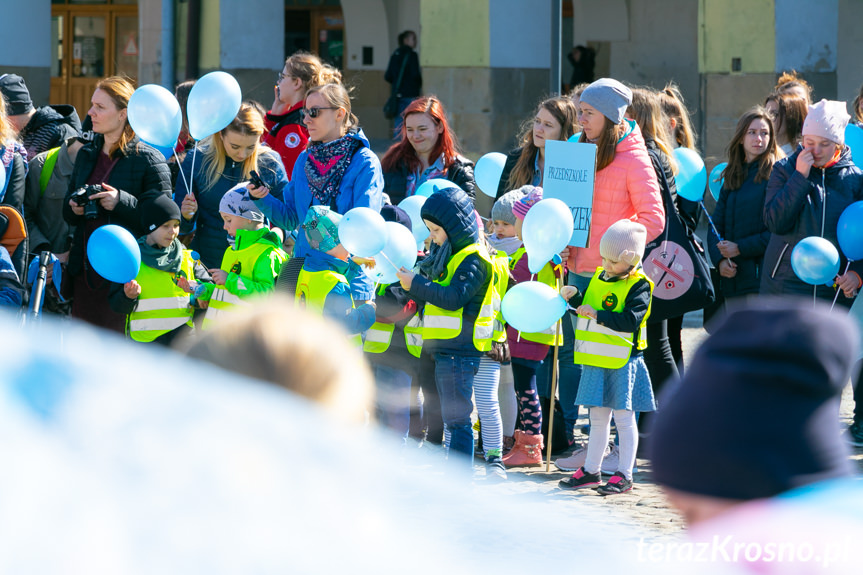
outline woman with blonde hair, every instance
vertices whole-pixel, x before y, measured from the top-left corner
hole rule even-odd
[[[135,88],[127,79],[115,76],[100,80],[91,98],[91,107],[88,112],[95,137],[78,152],[64,204],[63,215],[68,224],[76,227],[70,250],[64,286],[64,296],[73,298],[71,315],[95,325],[123,333],[125,326],[125,315],[113,312],[108,303],[109,282],[97,274],[90,265],[86,253],[87,242],[93,231],[105,224],[114,224],[124,227],[137,237],[144,234],[140,220],[139,206],[161,195],[171,193],[170,172],[162,154],[136,136],[127,119],[127,106]],[[94,190],[89,186],[101,186],[101,191]]]
[[[545,156],[545,142],[551,140],[566,141],[576,132],[578,110],[569,97],[557,97],[547,99],[540,103],[532,121],[526,124],[519,138],[520,146],[509,153],[501,176],[496,198],[498,199],[507,192],[525,185],[542,186]]]
[[[309,139],[308,132],[302,121],[301,110],[308,90],[328,83],[341,83],[342,79],[341,72],[328,64],[324,64],[317,55],[304,51],[298,51],[287,58],[283,69],[278,75],[278,80],[274,88],[275,96],[273,103],[265,118],[265,132],[263,141],[280,155],[287,174],[291,175],[295,163],[300,154],[307,146]]]
[[[206,138],[199,143],[195,154],[187,154],[181,168],[185,177],[178,179],[174,199],[181,209],[181,236],[195,232],[190,247],[200,253],[201,261],[209,268],[218,268],[229,245],[228,236],[219,212],[219,205],[223,194],[239,183],[250,180],[252,171],[256,171],[264,184],[276,197],[281,198],[283,189],[287,184],[287,176],[278,155],[260,142],[264,129],[263,117],[252,105],[244,103],[233,121],[223,130]],[[190,173],[194,163],[194,174]]]
[[[23,214],[23,205],[25,193],[25,185],[27,170],[27,153],[25,147],[17,140],[15,130],[8,118],[4,98],[0,94],[0,160],[4,169],[5,178],[0,180],[0,203],[12,206]]]
[[[250,193],[265,215],[276,225],[286,230],[294,230],[302,221],[309,208],[314,205],[323,205],[342,215],[354,207],[368,207],[379,213],[382,202],[383,179],[380,162],[369,146],[369,142],[359,125],[358,120],[351,110],[350,95],[342,84],[324,84],[308,91],[302,111],[303,121],[309,133],[309,145],[298,158],[283,197],[264,188],[252,189]],[[353,299],[361,302],[374,299],[373,282],[361,271],[351,283]],[[304,234],[299,234],[294,249],[293,257],[304,257],[310,252],[310,246]]]

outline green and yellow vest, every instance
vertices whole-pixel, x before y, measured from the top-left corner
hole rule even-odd
[[[182,250],[181,270],[176,274],[163,271],[142,264],[135,279],[142,288],[135,309],[127,316],[127,332],[133,340],[140,342],[151,342],[157,338],[185,324],[193,327],[192,317],[194,310],[189,306],[190,296],[175,284],[176,275],[184,274],[187,279],[194,280],[194,261],[189,250]]]
[[[530,333],[520,332],[520,337],[528,341],[534,342],[547,345],[554,345],[559,346],[563,345],[563,340],[562,329],[560,329],[560,320],[541,332]],[[559,291],[560,285],[554,271],[553,265],[548,261],[541,269],[537,275],[536,280],[551,287],[556,291]],[[523,246],[513,253],[510,263],[510,269],[514,269],[516,265],[526,254],[526,250]]]

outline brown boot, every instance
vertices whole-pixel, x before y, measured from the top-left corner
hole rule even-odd
[[[534,435],[519,431],[515,431],[516,443],[512,450],[503,459],[504,466],[510,467],[537,466],[542,464],[543,437],[540,435]]]

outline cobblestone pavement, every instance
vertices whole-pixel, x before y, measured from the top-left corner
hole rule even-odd
[[[602,513],[607,513],[609,524],[601,527],[624,526],[622,530],[616,531],[615,537],[626,534],[622,539],[631,541],[633,545],[640,539],[651,541],[678,538],[684,529],[682,518],[667,504],[661,490],[650,480],[650,462],[638,459],[638,470],[634,475],[635,488],[627,493],[608,497],[604,497],[592,490],[562,491],[557,488],[558,481],[570,475],[556,469],[552,463],[549,473],[545,473],[545,465],[541,468],[516,468],[510,471],[507,483],[492,487],[504,493],[513,494],[528,491],[536,491],[561,504],[561,512],[571,515],[576,522],[579,512],[588,509],[600,509]],[[684,325],[683,340],[685,361],[689,361],[694,352],[707,335],[700,325],[700,317],[688,318]],[[843,396],[841,408],[841,418],[844,424],[851,423],[853,404],[850,385]],[[856,449],[852,457],[863,472],[863,449]]]

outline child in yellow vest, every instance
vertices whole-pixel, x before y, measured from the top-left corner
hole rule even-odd
[[[618,494],[632,489],[632,476],[638,440],[635,412],[654,411],[656,407],[651,384],[642,352],[646,347],[646,321],[649,317],[653,285],[640,266],[646,242],[646,228],[641,224],[628,220],[619,220],[607,229],[601,240],[599,249],[603,265],[595,273],[583,295],[573,286],[562,287],[561,295],[572,303],[577,303],[574,360],[584,366],[576,399],[576,404],[590,406],[590,433],[585,462],[572,476],[559,484],[564,490],[596,486],[602,495]],[[602,486],[600,468],[609,437],[612,412],[614,417],[620,442],[619,470]]]
[[[194,310],[190,305],[190,286],[194,281],[211,282],[211,276],[201,264],[195,261],[191,254],[178,240],[180,213],[179,209],[168,195],[160,195],[151,201],[144,200],[139,206],[143,228],[149,232],[138,240],[141,253],[141,268],[136,278],[125,284],[113,283],[109,293],[109,303],[115,312],[127,315],[126,332],[133,340],[141,342],[153,342],[168,346],[179,335],[191,332],[194,328],[192,319]]]
[[[245,299],[273,292],[276,279],[287,256],[281,248],[280,237],[265,226],[263,213],[256,207],[246,188],[246,183],[242,183],[225,193],[220,202],[219,209],[230,244],[223,257],[221,268],[210,269],[215,285],[207,285],[201,293],[196,294],[199,300],[209,302],[209,308],[204,319],[204,328],[214,321],[218,321],[231,311],[234,306],[244,304]]]
[[[325,206],[311,206],[301,227],[312,250],[306,255],[297,282],[296,302],[312,311],[334,320],[344,327],[349,334],[357,336],[355,340],[357,344],[361,343],[360,334],[370,328],[375,322],[375,304],[370,301],[355,308],[350,288],[350,281],[360,270],[359,266],[351,260],[348,251],[340,242],[338,236],[338,225],[342,216]]]

